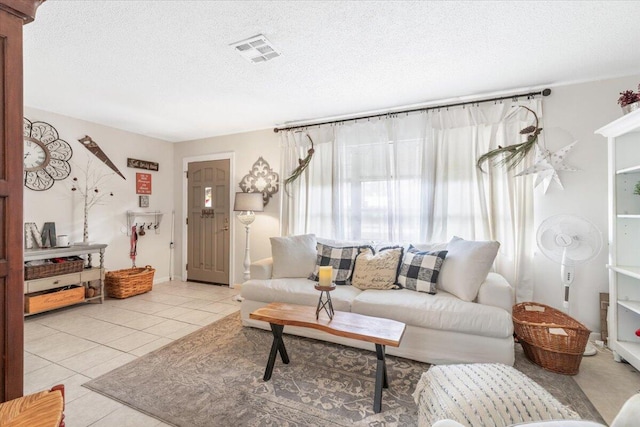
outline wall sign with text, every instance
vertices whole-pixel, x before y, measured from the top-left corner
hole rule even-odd
[[[152,175],[148,173],[136,173],[136,194],[143,194],[148,195],[152,194]]]
[[[159,163],[150,161],[135,159],[131,158],[127,158],[127,166],[131,168],[144,169],[154,171],[159,171]]]

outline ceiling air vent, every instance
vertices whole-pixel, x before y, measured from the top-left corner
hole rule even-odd
[[[248,39],[233,43],[230,46],[234,47],[239,54],[252,63],[259,63],[268,61],[281,55],[275,48],[266,38],[264,35],[258,35]]]

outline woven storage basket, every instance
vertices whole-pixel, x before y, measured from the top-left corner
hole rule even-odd
[[[110,297],[122,299],[148,292],[152,290],[153,278],[155,271],[150,265],[143,268],[137,268],[125,269],[107,272],[105,276],[105,284],[106,294]]]
[[[24,280],[31,280],[72,273],[80,272],[83,270],[84,262],[82,258],[75,256],[71,257],[65,257],[63,262],[59,262],[48,264],[29,266],[24,266]]]
[[[525,302],[514,305],[512,313],[515,333],[520,342],[527,357],[536,364],[550,371],[563,374],[574,375],[578,373],[579,367],[588,339],[590,332],[584,325],[566,314],[552,307],[539,303]],[[550,333],[549,328],[560,328],[566,332],[567,336]]]

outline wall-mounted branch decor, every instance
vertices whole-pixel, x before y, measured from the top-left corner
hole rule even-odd
[[[525,109],[534,116],[534,124],[524,128],[518,133],[528,136],[524,142],[503,147],[501,146],[482,155],[477,161],[477,167],[483,172],[482,166],[485,162],[492,166],[505,166],[509,170],[515,168],[533,150],[535,154],[534,164],[514,176],[523,176],[537,174],[534,187],[543,184],[544,194],[548,190],[550,183],[554,180],[562,190],[563,188],[557,171],[576,171],[577,169],[564,163],[567,153],[573,149],[577,141],[553,153],[548,150],[539,141],[539,136],[542,130],[539,126],[539,119],[536,113],[531,109],[522,105],[518,107]]]
[[[243,192],[258,192],[262,193],[264,207],[268,204],[270,198],[279,191],[279,175],[271,169],[269,164],[260,156],[253,165],[249,173],[243,177],[239,185]]]
[[[313,156],[314,152],[314,144],[311,138],[308,133],[304,133],[309,140],[311,145],[307,152],[307,156],[303,159],[298,159],[298,165],[292,172],[290,176],[285,179],[285,192],[286,190],[288,195],[287,186],[295,181],[304,171],[308,166]]]
[[[71,192],[78,192],[83,199],[84,218],[83,231],[83,243],[89,243],[88,226],[88,218],[90,209],[94,206],[102,203],[103,199],[108,196],[113,198],[114,194],[110,191],[108,192],[100,189],[113,174],[107,174],[95,170],[92,163],[92,159],[89,158],[85,167],[76,168],[79,170],[81,179],[74,177]]]
[[[528,110],[534,117],[535,121],[533,125],[526,127],[520,131],[520,134],[527,135],[526,141],[518,144],[514,144],[504,147],[499,147],[484,154],[477,160],[477,167],[483,172],[482,164],[487,161],[490,165],[498,157],[503,157],[493,165],[505,165],[510,170],[519,164],[531,151],[535,147],[538,140],[538,136],[543,129],[539,126],[539,120],[537,114],[530,108],[521,105],[518,107]]]

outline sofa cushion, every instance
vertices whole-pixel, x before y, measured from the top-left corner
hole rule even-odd
[[[284,278],[280,279],[260,280],[250,280],[242,284],[241,296],[248,300],[268,303],[273,302],[279,302],[311,306],[316,306],[320,296],[320,292],[313,287],[316,283],[307,279],[301,278]],[[338,286],[335,290],[331,291],[331,297],[334,310],[339,311],[351,311],[351,304],[354,298],[363,291],[351,286]]]
[[[354,263],[360,249],[367,246],[332,247],[318,242],[317,247],[316,265],[313,272],[308,278],[313,281],[318,281],[319,266],[332,266],[333,282],[337,285],[346,285],[350,284]]]
[[[398,283],[404,288],[416,291],[432,294],[436,294],[436,284],[440,270],[448,251],[427,252],[420,251],[410,246],[404,255],[400,267],[398,278]]]
[[[316,236],[312,234],[283,237],[270,237],[273,265],[272,278],[278,278],[295,277],[306,278],[312,273],[315,265],[317,253],[316,250]]]
[[[447,248],[448,242],[438,242],[436,243],[413,243],[409,246],[411,246],[420,251],[429,251],[434,252],[436,251],[447,250]]]
[[[397,320],[412,326],[471,334],[475,335],[500,338],[511,337],[513,333],[513,322],[510,313],[500,308],[464,301],[444,291],[439,291],[435,296],[403,289],[393,291],[377,290],[369,290],[363,291],[356,296],[351,305],[351,311],[360,314]]]
[[[398,288],[397,282],[399,264],[402,258],[403,251],[402,247],[391,247],[389,248],[384,248],[379,252],[375,254],[371,248],[362,249],[356,259],[352,280],[352,286],[362,289],[394,289]]]
[[[477,296],[479,288],[488,275],[497,254],[500,244],[495,241],[470,241],[454,237],[447,245],[447,257],[442,266],[438,279],[437,286],[465,301],[473,301]]]
[[[372,241],[368,240],[352,240],[332,239],[320,237],[317,237],[317,242],[321,244],[330,246],[338,248],[346,247],[359,246],[373,246]],[[391,246],[390,244],[386,246]]]

